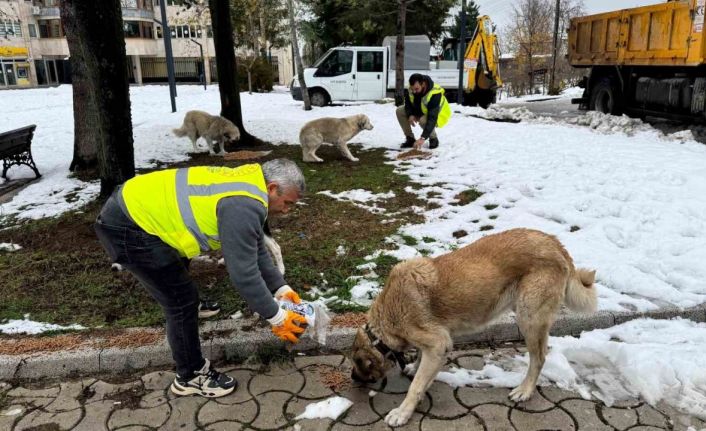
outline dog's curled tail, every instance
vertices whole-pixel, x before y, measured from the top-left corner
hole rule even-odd
[[[597,307],[597,293],[594,285],[595,277],[595,270],[589,270],[578,268],[574,273],[569,280],[566,288],[565,303],[571,310],[584,313],[591,313],[596,311]]]
[[[183,125],[181,128],[177,128],[172,130],[174,134],[178,137],[182,137],[187,135],[187,131],[185,127]]]

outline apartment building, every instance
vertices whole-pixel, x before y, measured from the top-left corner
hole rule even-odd
[[[166,1],[167,20],[170,26],[176,76],[178,82],[198,82],[203,77],[208,82],[216,80],[215,67],[215,50],[210,20],[207,13],[201,13],[195,8],[187,9],[182,6],[182,0],[121,0],[128,64],[128,75],[131,82],[137,84],[167,81],[166,59],[161,22],[160,1]],[[69,59],[70,54],[61,23],[58,0],[0,0],[0,89],[44,86],[70,82],[71,69]],[[273,49],[267,55],[272,65],[275,83],[286,84],[291,81],[293,73],[291,48]]]

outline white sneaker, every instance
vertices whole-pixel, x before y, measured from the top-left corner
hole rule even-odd
[[[189,380],[176,376],[171,386],[171,391],[176,394],[182,396],[194,394],[210,398],[222,397],[231,393],[237,388],[237,381],[233,378],[225,374],[221,373],[210,367],[210,361],[205,358],[205,363],[201,370],[195,372],[193,377]]]

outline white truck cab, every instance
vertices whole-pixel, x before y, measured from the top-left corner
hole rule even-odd
[[[324,106],[333,101],[373,101],[386,98],[388,91],[394,91],[395,83],[395,70],[394,59],[390,57],[394,52],[394,37],[387,37],[381,46],[343,46],[330,49],[310,67],[304,70],[304,79],[308,88],[312,105],[317,106]],[[408,36],[405,41],[405,87],[411,74],[420,73],[431,76],[434,81],[446,89],[454,91],[458,88],[458,68],[438,68],[440,62],[429,62],[430,42],[426,36]],[[301,89],[296,75],[290,87],[291,93],[295,100],[302,100]]]

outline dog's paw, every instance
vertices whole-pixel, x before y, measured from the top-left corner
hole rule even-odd
[[[353,157],[349,159],[351,160],[349,161],[355,162],[359,162],[359,158]]]
[[[527,388],[521,385],[512,390],[509,395],[510,399],[515,402],[522,402],[526,401],[530,398],[534,391],[534,387]]]
[[[406,365],[403,371],[403,374],[409,377],[413,377],[416,374],[417,370],[417,363],[415,362],[416,363],[411,363]]]
[[[409,420],[413,411],[404,411],[401,406],[390,411],[385,417],[385,421],[389,426],[396,427],[406,424]]]

